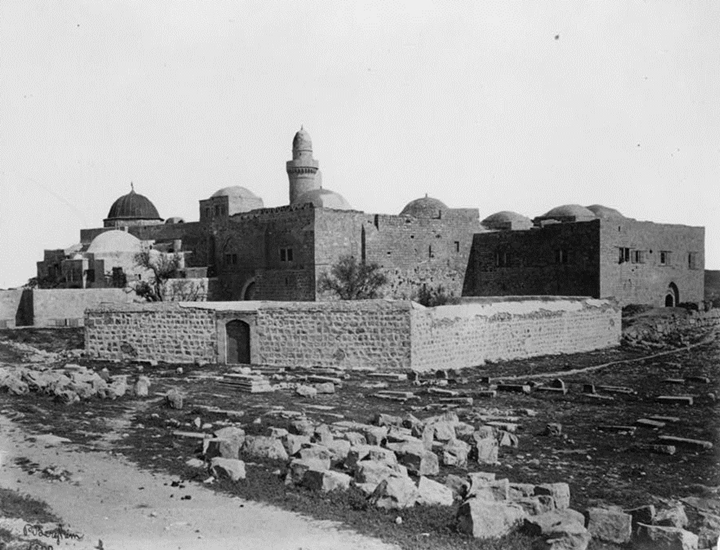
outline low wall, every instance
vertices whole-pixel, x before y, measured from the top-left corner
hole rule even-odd
[[[215,312],[211,310],[183,307],[177,303],[147,304],[105,306],[87,310],[85,314],[85,339],[86,353],[92,357],[110,360],[132,359],[145,360],[157,360],[176,363],[214,363],[217,358],[217,336]]]
[[[34,316],[32,324],[37,327],[68,326],[82,326],[83,322],[85,309],[97,307],[104,303],[122,304],[131,303],[137,300],[137,296],[133,293],[129,293],[122,289],[116,288],[92,288],[88,289],[32,289],[33,310]]]
[[[27,300],[23,300],[23,289],[12,289],[8,290],[0,290],[0,328],[13,328],[16,326],[20,326],[31,323],[32,315],[32,303]]]
[[[414,310],[412,314],[412,368],[419,371],[435,369],[460,368],[482,364],[486,361],[506,360],[551,354],[583,352],[618,345],[621,337],[621,309],[606,300],[580,298],[546,298],[541,299],[501,301],[496,299],[458,305]]]
[[[284,366],[335,366],[349,368],[366,367],[425,370],[469,367],[493,360],[521,358],[548,354],[581,352],[617,345],[620,339],[620,309],[608,301],[581,298],[503,301],[426,308],[409,301],[313,302],[205,302],[128,305],[91,309],[86,312],[86,350],[90,356],[105,359],[138,358],[171,362],[226,363],[229,334],[225,326],[232,321],[242,321],[248,327],[247,344],[251,363]]]

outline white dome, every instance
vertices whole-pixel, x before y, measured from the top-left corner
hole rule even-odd
[[[136,253],[141,252],[141,241],[129,233],[121,230],[111,230],[100,234],[92,241],[87,251],[89,253],[97,254],[118,253]]]

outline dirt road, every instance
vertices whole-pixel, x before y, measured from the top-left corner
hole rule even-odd
[[[48,503],[54,512],[73,529],[85,535],[82,541],[65,540],[58,544],[48,541],[57,548],[121,550],[174,550],[223,549],[244,550],[263,549],[286,550],[390,550],[394,547],[340,528],[335,523],[312,520],[293,513],[216,493],[197,484],[187,483],[184,487],[172,486],[174,479],[168,476],[143,472],[119,457],[103,452],[84,452],[67,443],[51,446],[32,441],[20,428],[5,417],[0,416],[0,486],[14,489]],[[55,481],[42,477],[39,472],[30,475],[14,462],[17,457],[24,457],[39,465],[39,471],[52,465],[71,473],[69,481]]]

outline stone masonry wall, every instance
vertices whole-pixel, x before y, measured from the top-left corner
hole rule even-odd
[[[142,304],[126,306],[119,305],[90,309],[85,312],[85,339],[86,353],[92,357],[109,360],[123,359],[156,360],[175,363],[214,363],[217,359],[217,331],[214,311],[205,309],[182,306],[178,304],[167,303],[163,304]]]
[[[23,293],[23,289],[11,289],[7,290],[0,290],[0,328],[13,328],[22,324],[22,322],[18,322],[21,318],[25,317],[21,310]],[[30,317],[33,311],[29,311]]]
[[[131,303],[137,300],[136,295],[117,288],[94,288],[90,289],[32,289],[34,320],[34,326],[41,327],[64,326],[82,326],[85,309],[97,307],[102,303],[124,304]]]
[[[589,299],[544,299],[537,299],[476,303],[415,310],[412,314],[412,366],[416,371],[468,367],[482,364],[486,361],[505,360],[551,354],[583,352],[618,345],[621,334],[620,309],[608,301]]]
[[[356,302],[285,303],[280,307],[263,307],[258,310],[257,325],[260,363],[276,365],[319,365],[349,367],[410,368],[410,302],[358,301]]]

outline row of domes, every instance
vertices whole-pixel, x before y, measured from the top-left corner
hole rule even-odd
[[[113,203],[108,214],[108,220],[161,220],[158,211],[151,201],[133,190],[129,193],[119,198]],[[596,204],[585,207],[575,204],[569,204],[556,207],[536,219],[541,220],[574,221],[587,221],[595,219],[620,219],[625,218],[618,210],[601,205]],[[229,186],[221,189],[214,193],[210,198],[228,197],[229,215],[265,207],[262,199],[244,187],[238,186]],[[407,204],[399,214],[403,216],[431,219],[441,218],[449,208],[441,201],[426,195]],[[352,210],[351,205],[339,194],[327,189],[320,188],[308,191],[299,197],[295,204],[312,203],[315,207],[342,210]],[[484,218],[482,224],[491,229],[505,229],[509,225],[515,229],[526,229],[534,226],[531,219],[518,213],[509,211],[501,211]],[[168,218],[167,223],[183,223],[182,218]]]

